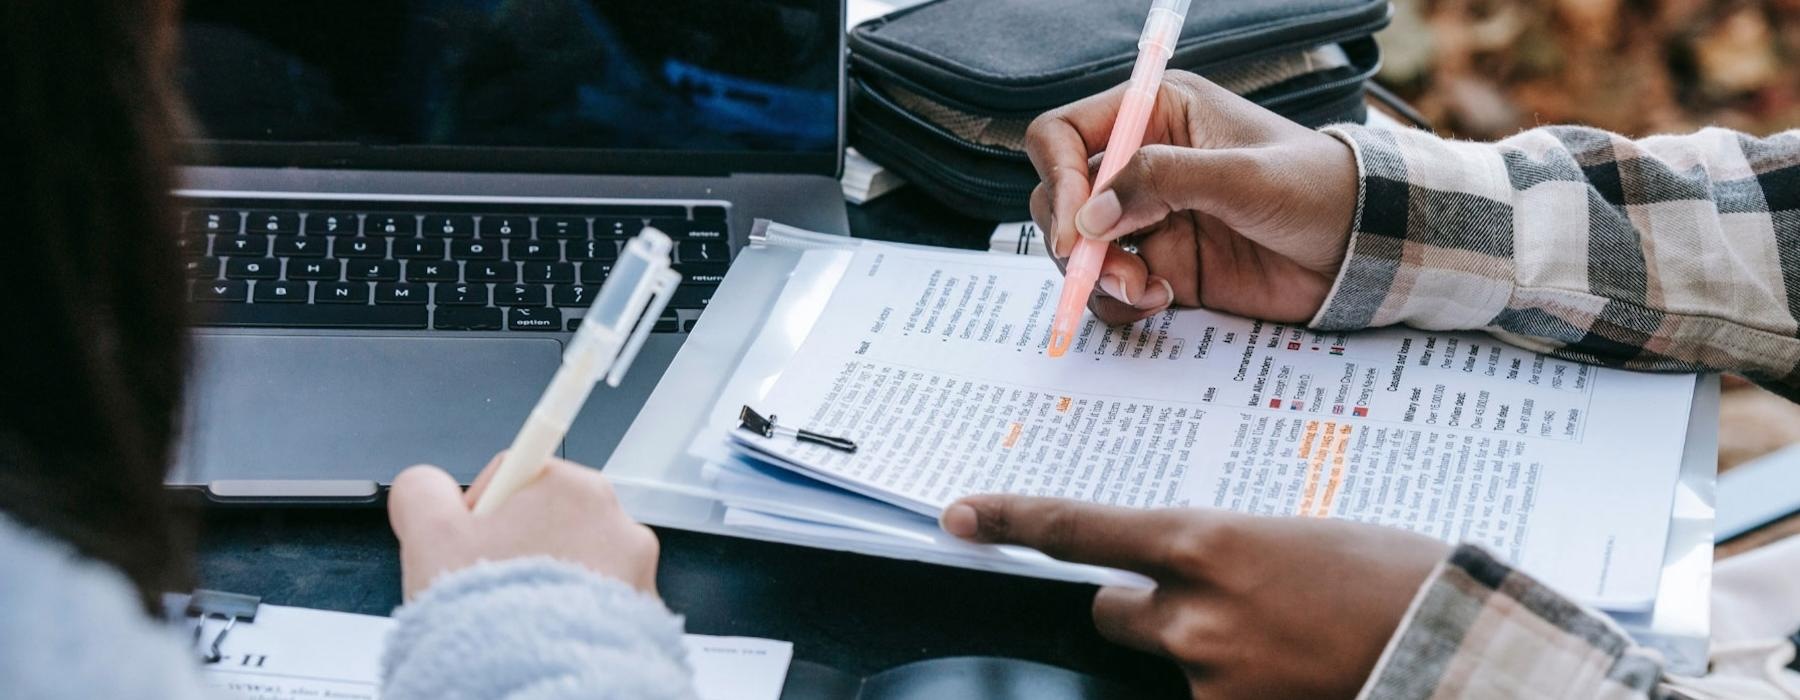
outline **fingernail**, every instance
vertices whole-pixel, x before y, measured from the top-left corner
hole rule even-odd
[[[1129,305],[1132,303],[1128,295],[1126,294],[1122,279],[1118,276],[1109,274],[1102,277],[1099,283],[1102,290],[1108,295]]]
[[[1054,236],[1054,252],[1055,256],[1061,259],[1067,259],[1071,252],[1073,237],[1065,236]]]
[[[1122,206],[1115,191],[1108,190],[1091,199],[1079,209],[1076,215],[1076,227],[1079,232],[1088,237],[1098,237],[1108,232],[1122,217]]]
[[[973,538],[978,532],[978,516],[974,508],[968,505],[958,503],[950,506],[941,517],[940,524],[944,531],[959,538],[968,539]]]
[[[1137,307],[1141,309],[1159,309],[1172,304],[1173,298],[1172,286],[1168,280],[1163,278],[1153,278],[1153,281],[1160,284],[1147,285],[1147,290]]]

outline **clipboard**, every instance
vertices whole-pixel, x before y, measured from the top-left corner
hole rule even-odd
[[[847,537],[827,531],[772,530],[742,518],[731,518],[724,502],[735,497],[713,487],[722,450],[720,425],[730,425],[737,408],[755,396],[744,396],[742,386],[731,386],[735,374],[741,382],[768,382],[784,368],[788,358],[795,354],[843,274],[854,251],[867,243],[857,239],[814,233],[760,220],[702,320],[604,468],[614,480],[626,509],[643,523],[707,533],[1035,577],[1092,583],[1116,583],[1096,568],[992,552],[994,548],[971,545],[942,534],[927,541]],[[1718,418],[1718,378],[1706,376],[1697,378],[1657,602],[1650,611],[1615,616],[1643,644],[1662,650],[1674,672],[1703,673],[1707,663]],[[877,519],[888,507],[847,495],[834,507],[836,517]],[[806,251],[831,251],[836,264],[797,265]],[[721,453],[707,453],[707,445],[717,444]]]

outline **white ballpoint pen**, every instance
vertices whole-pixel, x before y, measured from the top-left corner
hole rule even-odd
[[[653,228],[646,228],[626,244],[616,264],[569,343],[560,366],[472,510],[477,516],[490,513],[541,473],[597,383],[603,378],[616,388],[669,301],[682,277],[672,269],[670,254],[674,244],[667,235]]]

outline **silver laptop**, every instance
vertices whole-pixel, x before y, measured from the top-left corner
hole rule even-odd
[[[847,229],[838,175],[843,143],[843,0],[425,0],[319,4],[252,0],[198,0],[184,3],[182,81],[203,140],[192,143],[178,192],[197,346],[186,434],[170,483],[224,502],[374,501],[394,474],[412,463],[436,463],[467,483],[509,441],[552,372],[624,240],[651,225],[674,237],[683,285],[621,389],[597,392],[563,443],[563,456],[597,466],[605,461],[697,319],[757,217],[838,233]]]

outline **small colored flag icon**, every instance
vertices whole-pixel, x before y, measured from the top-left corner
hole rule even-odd
[[[1294,401],[1290,406],[1290,410],[1303,410],[1304,406],[1304,403],[1300,401]]]
[[[1269,402],[1269,407],[1277,409],[1281,407],[1281,403],[1282,403],[1280,399],[1271,399]]]
[[[1340,356],[1344,354],[1345,348],[1342,346],[1332,346],[1330,350],[1330,354],[1336,356]]]
[[[1339,415],[1343,414],[1344,410],[1344,406],[1340,405],[1334,405],[1332,409],[1332,413]]]
[[[1296,351],[1301,349],[1301,344],[1298,342],[1291,342],[1287,344],[1287,349]]]
[[[1353,408],[1353,415],[1359,417],[1366,417],[1368,414],[1368,409],[1365,407],[1359,407],[1361,406]]]

